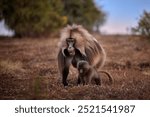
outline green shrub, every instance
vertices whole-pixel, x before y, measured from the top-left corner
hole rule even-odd
[[[142,15],[139,20],[138,25],[137,27],[132,28],[132,30],[135,34],[136,33],[140,34],[144,36],[150,37],[150,12],[144,11]]]

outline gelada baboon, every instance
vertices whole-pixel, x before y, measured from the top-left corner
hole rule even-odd
[[[66,86],[68,85],[67,81],[67,77],[69,73],[69,67],[72,63],[75,68],[77,66],[77,62],[81,59],[85,60],[86,59],[91,66],[97,68],[95,69],[101,68],[104,64],[105,59],[106,55],[104,50],[103,48],[95,38],[85,29],[80,25],[75,25],[75,24],[71,26],[69,25],[66,27],[61,31],[60,40],[58,46],[59,46],[58,55],[58,65],[60,76],[62,79],[63,85]],[[78,58],[78,54],[82,56],[79,60]]]
[[[78,84],[82,83],[83,85],[85,84],[88,85],[86,84],[91,84],[95,83],[97,85],[101,85],[101,80],[99,75],[97,71],[94,67],[91,67],[87,61],[83,60],[82,60],[78,62],[77,65],[78,73],[79,71],[78,78]],[[103,73],[104,73],[108,76],[110,84],[112,84],[113,80],[109,73],[108,73],[105,71],[99,71]]]
[[[101,80],[99,75],[95,68],[90,66],[88,62],[86,61],[81,60],[81,62],[80,60],[77,64],[78,73],[79,71],[78,78],[78,84],[82,83],[84,85],[92,84],[95,83],[97,85],[101,85]]]

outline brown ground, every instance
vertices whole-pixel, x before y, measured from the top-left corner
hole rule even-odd
[[[96,37],[104,47],[107,53],[107,58],[106,63],[103,69],[109,72],[113,76],[114,80],[113,85],[109,85],[108,79],[105,75],[101,74],[102,80],[102,86],[76,86],[76,77],[77,75],[73,67],[68,78],[69,86],[64,88],[58,80],[58,71],[56,58],[57,52],[57,46],[58,38],[44,39],[0,39],[0,99],[150,99],[150,43],[147,39],[137,37],[129,36],[103,36],[100,38],[97,34]]]

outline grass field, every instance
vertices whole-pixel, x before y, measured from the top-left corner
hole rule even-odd
[[[102,78],[102,86],[77,86],[77,71],[72,67],[68,78],[69,86],[64,88],[62,84],[59,80],[57,64],[57,44],[60,38],[47,38],[33,39],[29,38],[17,39],[0,39],[0,99],[150,99],[150,42],[143,38],[132,36],[118,36],[120,35],[112,36],[104,36],[94,35],[97,39],[103,46],[107,54],[107,58],[106,63],[102,70],[108,71],[112,76],[115,82],[111,85],[109,85],[108,78],[104,74],[100,74]]]

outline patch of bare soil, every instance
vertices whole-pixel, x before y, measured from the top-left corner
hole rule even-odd
[[[102,85],[100,86],[93,85],[85,86],[77,86],[77,72],[72,67],[68,78],[69,86],[65,88],[62,84],[59,79],[57,64],[57,44],[59,40],[58,38],[53,38],[33,39],[29,38],[19,39],[1,39],[0,42],[0,99],[150,99],[150,42],[143,38],[132,36],[118,36],[120,35],[112,36],[104,36],[94,35],[97,39],[103,46],[107,54],[107,58],[106,63],[103,69],[109,72],[112,76],[115,82],[110,86],[107,76],[101,73],[100,73],[102,80]]]

